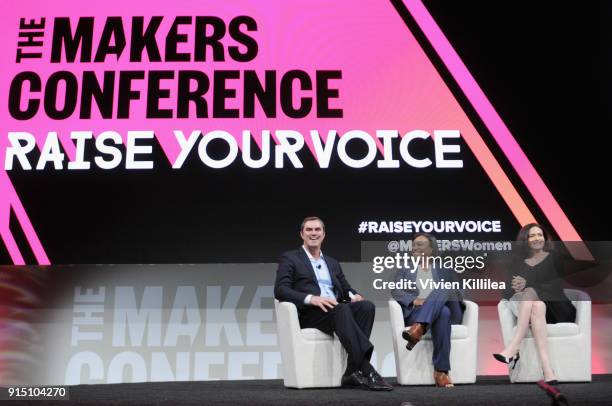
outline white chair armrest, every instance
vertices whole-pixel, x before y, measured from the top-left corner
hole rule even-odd
[[[516,323],[516,318],[510,309],[508,300],[502,299],[498,304],[498,313],[504,341],[504,345],[508,344],[512,338],[513,334],[513,329]]]
[[[467,300],[463,300],[466,307],[463,315],[463,319],[462,324],[468,327],[468,329],[473,326],[477,326],[478,322],[478,305],[474,302]]]
[[[565,289],[564,291],[566,295],[572,302],[576,308],[576,323],[578,326],[581,333],[590,335],[591,329],[591,312],[592,304],[590,296],[586,292],[573,289]]]
[[[275,299],[275,305],[277,309],[277,328],[282,329],[288,332],[292,337],[301,339],[300,335],[301,333],[301,328],[299,324],[299,319],[297,309],[293,303],[289,302],[280,302]]]

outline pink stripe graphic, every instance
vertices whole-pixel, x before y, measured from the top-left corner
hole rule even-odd
[[[2,170],[0,173],[0,194],[2,197],[0,204],[0,234],[6,246],[12,261],[16,265],[26,265],[21,253],[9,228],[10,214],[11,207],[14,209],[16,216],[37,261],[41,265],[49,265],[50,262],[41,243],[17,194],[6,171]]]
[[[508,129],[462,61],[420,0],[404,0],[405,5],[466,96],[477,112],[525,184],[561,239],[565,241],[578,241],[582,240],[575,229],[550,192]]]

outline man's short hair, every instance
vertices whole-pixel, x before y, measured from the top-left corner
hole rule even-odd
[[[325,225],[323,221],[323,220],[318,217],[314,216],[309,216],[311,217],[306,217],[302,222],[300,228],[300,232],[302,232],[304,228],[306,222],[310,221],[314,221],[316,220],[320,222],[322,227],[323,231],[325,231]]]
[[[424,232],[418,232],[416,233],[415,233],[412,239],[413,243],[416,238],[421,237],[425,237],[429,242],[430,246],[432,249],[432,255],[434,256],[438,256],[438,247],[437,240],[432,234]]]

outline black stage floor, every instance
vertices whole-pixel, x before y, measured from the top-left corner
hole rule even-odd
[[[481,376],[474,385],[458,385],[454,388],[438,388],[426,386],[396,386],[392,392],[371,392],[359,389],[309,389],[297,390],[284,388],[281,380],[230,381],[176,382],[125,384],[83,385],[70,387],[70,401],[41,402],[31,402],[35,405],[48,404],[63,405],[78,404],[129,405],[281,405],[384,405],[407,406],[442,405],[446,406],[455,405],[467,406],[472,405],[550,405],[551,401],[545,393],[534,384],[510,384],[506,376]],[[561,392],[566,395],[570,405],[612,405],[612,375],[594,375],[592,383],[569,383],[560,385]],[[12,406],[23,402],[11,401]]]

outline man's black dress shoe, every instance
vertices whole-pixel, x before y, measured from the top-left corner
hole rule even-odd
[[[367,387],[368,383],[367,379],[361,371],[358,370],[350,374],[343,376],[341,382],[342,386],[363,387]]]
[[[376,371],[372,371],[366,376],[367,382],[367,389],[375,391],[390,391],[394,388],[384,380]]]

